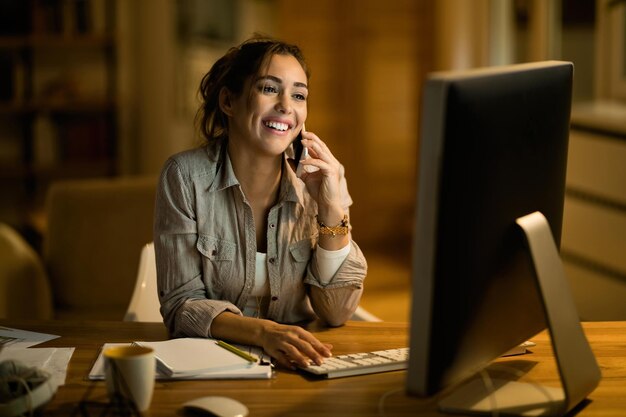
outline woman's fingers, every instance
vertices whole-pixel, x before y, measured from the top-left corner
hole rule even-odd
[[[296,336],[289,340],[283,350],[300,366],[308,366],[310,360],[319,365],[323,363],[323,358],[331,355],[329,349],[320,342],[312,335],[304,330],[299,328],[300,331],[296,332]]]
[[[302,144],[309,149],[309,154],[315,159],[320,159],[330,164],[338,164],[338,162],[328,147],[318,136],[313,133],[309,132],[304,132],[303,137]]]
[[[267,340],[267,345],[263,347],[283,366],[291,368],[294,364],[298,366],[305,367],[309,365],[311,361],[319,364],[323,363],[323,358],[331,356],[330,350],[333,346],[323,344],[309,332],[297,326],[277,325],[272,331]]]

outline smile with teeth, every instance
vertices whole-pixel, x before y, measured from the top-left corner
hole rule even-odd
[[[280,131],[285,131],[289,128],[288,124],[280,122],[272,121],[267,121],[263,123],[265,124],[264,125],[270,128]]]

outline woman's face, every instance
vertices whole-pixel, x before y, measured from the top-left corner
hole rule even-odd
[[[233,100],[230,114],[229,129],[229,135],[232,141],[236,141],[259,154],[270,156],[276,156],[283,153],[300,131],[307,116],[307,98],[308,92],[306,74],[297,59],[290,55],[272,55],[266,73],[256,78],[248,79],[241,95]]]

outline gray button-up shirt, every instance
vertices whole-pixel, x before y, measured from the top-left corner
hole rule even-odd
[[[207,146],[183,152],[172,157],[167,161],[162,171],[157,192],[154,231],[158,288],[162,314],[171,336],[210,336],[211,321],[224,310],[240,314],[249,299],[255,278],[256,236],[252,210],[233,171],[225,141],[214,141]],[[267,267],[270,290],[270,299],[266,317],[281,323],[294,323],[319,317],[330,325],[339,325],[349,319],[359,303],[367,268],[364,256],[353,240],[349,254],[329,283],[323,286],[318,279],[315,259],[318,235],[316,222],[317,204],[308,193],[305,186],[286,165],[285,160],[278,202],[270,211],[267,224]],[[342,200],[346,214],[352,201],[348,193],[345,178],[341,175]]]

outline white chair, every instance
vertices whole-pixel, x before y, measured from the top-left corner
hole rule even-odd
[[[154,247],[153,243],[148,243],[143,248],[141,252],[137,278],[133,294],[124,318],[125,321],[148,322],[162,322],[163,320],[159,310],[160,306],[157,294],[156,271],[156,267]]]
[[[383,320],[381,319],[363,308],[364,307],[358,306],[350,320],[357,321],[380,322]]]
[[[162,317],[159,310],[160,304],[157,296],[155,256],[153,243],[148,243],[143,248],[141,254],[137,278],[134,291],[124,319],[126,321],[151,322],[162,322]],[[383,321],[360,306],[358,306],[351,319],[357,321],[365,321],[378,322]]]

